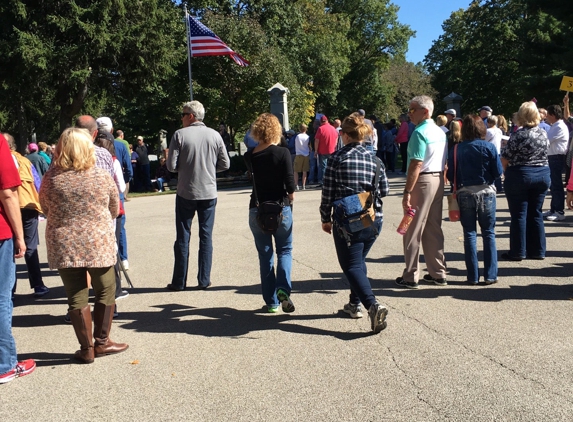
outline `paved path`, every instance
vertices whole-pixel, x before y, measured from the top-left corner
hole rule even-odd
[[[128,351],[84,365],[71,363],[70,358],[78,346],[72,327],[61,322],[67,307],[62,284],[56,273],[45,268],[44,275],[51,292],[44,300],[32,299],[21,261],[13,324],[20,358],[35,358],[39,366],[34,373],[0,387],[0,421],[66,421],[70,420],[149,421],[177,420],[200,421],[499,421],[571,420],[573,413],[573,308],[571,283],[573,247],[572,215],[562,222],[547,224],[549,257],[544,261],[500,262],[500,284],[489,286],[466,286],[461,225],[444,221],[449,272],[447,286],[422,285],[419,291],[398,289],[393,282],[403,268],[401,238],[395,231],[401,217],[400,202],[404,178],[392,177],[391,196],[384,200],[385,219],[382,233],[368,257],[368,268],[376,296],[389,307],[388,328],[379,335],[371,335],[367,318],[352,321],[339,310],[348,298],[348,284],[342,279],[331,237],[321,231],[318,210],[320,191],[313,190],[296,193],[294,233],[293,298],[297,308],[295,314],[264,314],[262,309],[256,252],[247,221],[248,189],[220,191],[214,236],[213,287],[206,291],[169,292],[164,289],[172,274],[174,229],[174,195],[139,197],[127,203],[130,275],[135,285],[129,297],[119,302],[120,319],[113,324],[112,338],[130,344]],[[509,214],[504,196],[498,196],[498,250],[508,249]],[[195,282],[197,233],[192,234],[190,285]],[[45,247],[41,245],[41,259],[45,264]]]

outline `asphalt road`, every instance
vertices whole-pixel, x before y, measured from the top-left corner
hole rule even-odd
[[[52,292],[38,301],[31,296],[23,260],[18,261],[18,287],[12,324],[20,358],[36,358],[38,366],[34,373],[0,387],[0,420],[5,421],[269,421],[567,421],[573,418],[573,369],[572,278],[573,235],[571,214],[562,222],[547,223],[548,258],[543,261],[500,262],[498,285],[466,285],[461,225],[449,222],[444,199],[444,227],[449,275],[445,288],[421,282],[419,291],[404,290],[393,284],[403,267],[401,236],[395,232],[401,217],[400,203],[404,177],[390,176],[391,195],[384,200],[384,226],[368,257],[368,268],[375,294],[389,309],[387,330],[372,336],[367,317],[354,321],[340,311],[348,299],[348,285],[341,274],[331,237],[320,230],[319,211],[320,190],[297,192],[294,208],[293,299],[297,310],[292,314],[265,314],[260,292],[257,255],[247,221],[249,190],[244,188],[220,191],[214,233],[214,259],[211,288],[205,291],[170,292],[164,288],[171,278],[173,262],[174,220],[174,194],[135,198],[126,204],[130,275],[134,285],[129,297],[118,302],[120,317],[113,325],[111,338],[131,345],[125,353],[97,359],[93,365],[74,364],[70,359],[78,345],[71,326],[62,322],[68,306],[58,273],[47,268],[45,245],[39,246],[45,281]],[[497,243],[500,252],[508,249],[509,215],[504,195],[498,195]],[[196,285],[197,231],[192,231],[189,285]],[[41,223],[41,240],[46,223]]]

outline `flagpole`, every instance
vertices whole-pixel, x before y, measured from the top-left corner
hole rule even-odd
[[[192,76],[191,55],[190,34],[189,21],[189,17],[186,4],[185,4],[184,8],[185,12],[186,30],[187,45],[188,65],[189,84],[190,94],[190,101],[193,101],[193,97]]]

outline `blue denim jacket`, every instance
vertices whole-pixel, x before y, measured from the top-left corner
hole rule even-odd
[[[494,180],[502,174],[502,167],[500,159],[494,144],[478,139],[471,141],[465,141],[459,144],[457,150],[457,172],[456,179],[457,189],[466,186],[482,185],[486,184],[489,185],[493,184]],[[454,148],[450,148],[448,155],[448,164],[447,177],[449,181],[453,183],[454,179]]]

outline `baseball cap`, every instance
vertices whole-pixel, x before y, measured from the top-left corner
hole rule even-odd
[[[487,106],[485,106],[481,107],[478,111],[480,111],[484,110],[489,112],[493,112],[492,111],[491,107]]]
[[[327,122],[328,120],[327,116],[323,115],[322,116],[320,119],[321,122]]]
[[[30,143],[28,146],[28,148],[30,152],[34,151],[38,151],[39,149],[36,143]]]
[[[365,115],[365,111],[363,109],[359,109],[358,112],[360,115],[364,117]]]
[[[137,136],[137,138],[135,139],[139,140],[143,140],[143,137],[141,136]]]
[[[111,142],[115,141],[112,135],[112,134],[105,129],[98,129],[97,137],[95,138],[100,139],[106,139]]]
[[[289,129],[286,133],[290,135],[296,134],[295,133],[295,131],[291,129],[290,131]]]
[[[99,117],[96,121],[99,130],[104,130],[111,133],[113,127],[111,119],[108,117]]]
[[[450,114],[454,116],[455,118],[456,114],[456,110],[454,109],[449,109],[445,111],[444,114]]]

